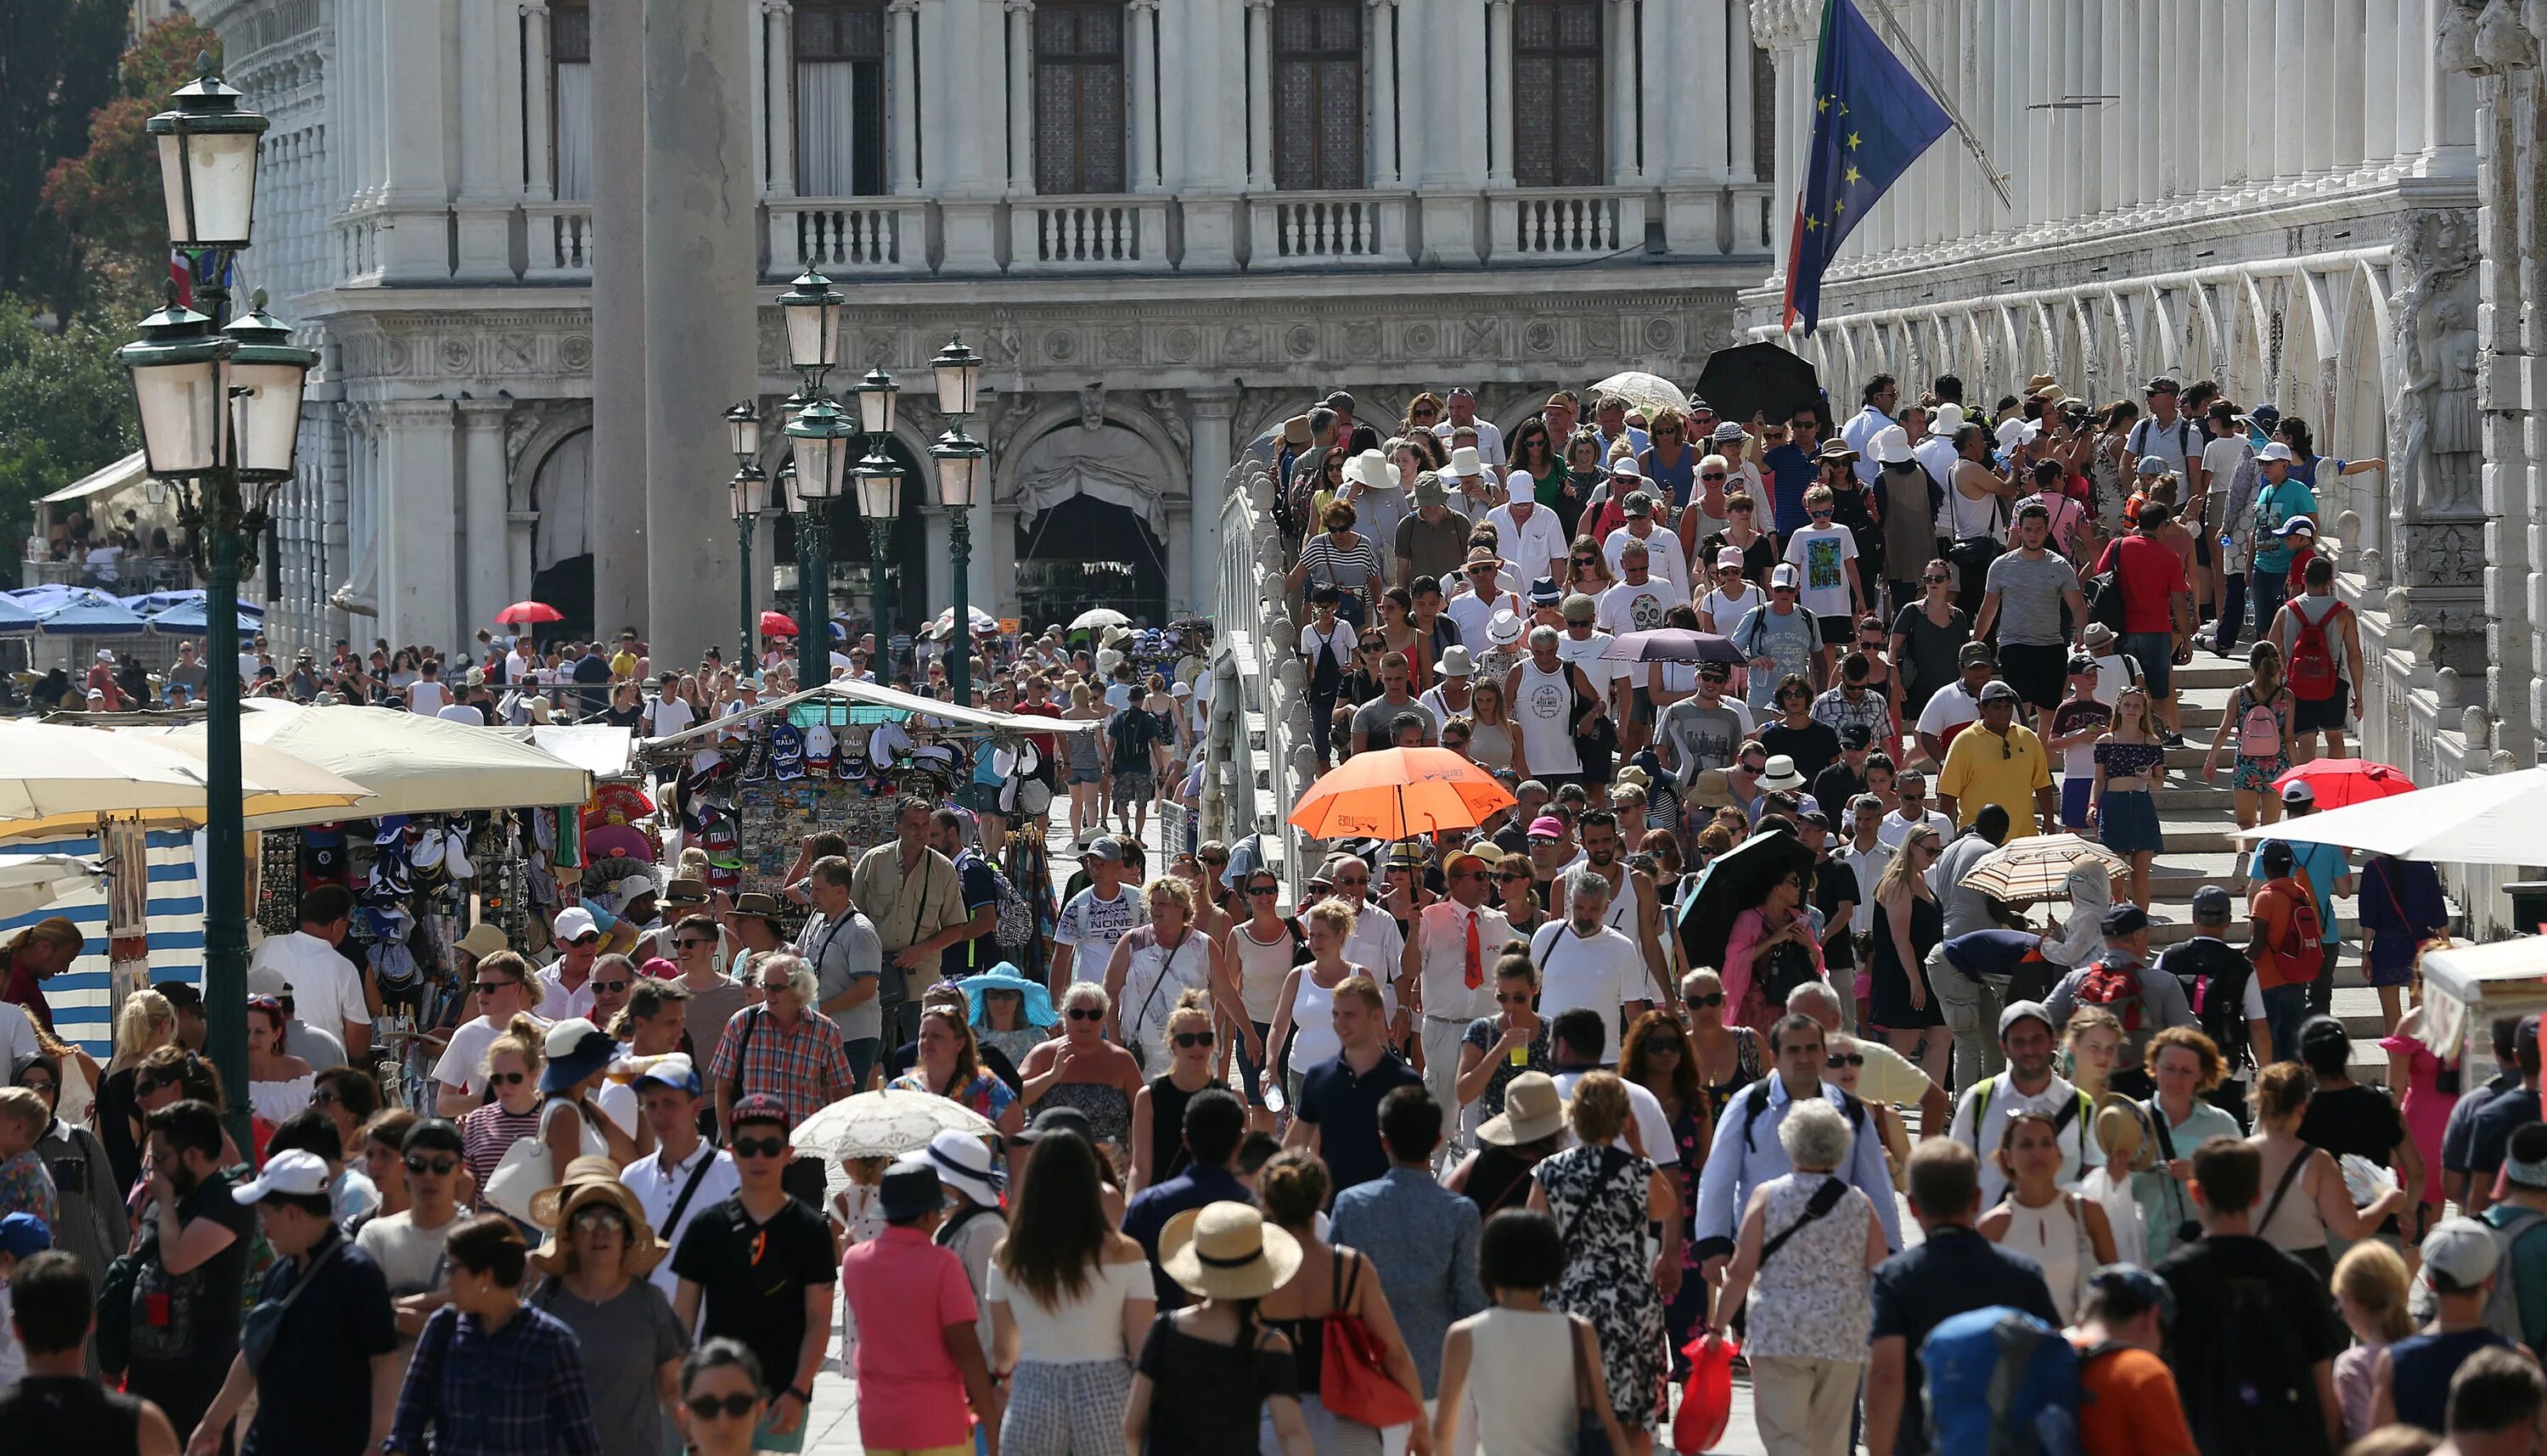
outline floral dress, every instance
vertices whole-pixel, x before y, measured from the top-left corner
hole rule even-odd
[[[1734,1038],[1736,1051],[1735,1068],[1732,1076],[1723,1082],[1703,1085],[1702,1094],[1707,1102],[1710,1122],[1720,1119],[1724,1108],[1732,1096],[1744,1086],[1759,1079],[1764,1072],[1763,1039],[1748,1026],[1734,1025],[1726,1027]]]
[[[943,1094],[995,1123],[1016,1099],[1016,1092],[995,1074],[985,1071],[977,1073],[971,1082],[963,1086],[946,1090]],[[924,1072],[916,1066],[913,1071],[895,1078],[889,1084],[890,1088],[927,1093],[939,1090],[929,1084]]]
[[[2278,692],[2269,704],[2255,698],[2251,685],[2239,687],[2230,704],[2230,745],[2238,748],[2241,737],[2240,728],[2249,708],[2268,706],[2278,726],[2278,751],[2270,757],[2250,756],[2241,750],[2235,756],[2232,788],[2238,792],[2268,793],[2272,782],[2291,767],[2289,749],[2292,735],[2293,700],[2287,692]]]
[[[1655,1164],[1612,1147],[1576,1147],[1543,1159],[1534,1171],[1570,1252],[1564,1274],[1547,1299],[1548,1308],[1589,1319],[1598,1332],[1611,1403],[1623,1426],[1632,1430],[1651,1427],[1663,1373],[1664,1310],[1646,1255],[1647,1190]]]

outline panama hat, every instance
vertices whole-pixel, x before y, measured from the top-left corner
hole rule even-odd
[[[1511,1147],[1537,1141],[1561,1131],[1565,1123],[1564,1100],[1553,1078],[1543,1072],[1529,1071],[1513,1078],[1505,1088],[1505,1111],[1480,1123],[1477,1135],[1482,1142],[1501,1147]]]
[[[1258,1299],[1288,1282],[1302,1261],[1303,1253],[1296,1239],[1280,1227],[1267,1224],[1257,1208],[1238,1202],[1219,1202],[1179,1214],[1167,1224],[1160,1237],[1159,1262],[1167,1274],[1189,1292],[1207,1299]]]
[[[2150,1169],[2155,1162],[2154,1138],[2144,1105],[2123,1093],[2109,1091],[2099,1094],[2093,1127],[2095,1141],[2109,1158],[2118,1154],[2124,1156],[2133,1171]]]
[[[547,1204],[553,1216],[546,1239],[530,1260],[546,1274],[565,1275],[570,1255],[566,1243],[574,1219],[585,1208],[604,1205],[618,1211],[626,1228],[623,1269],[631,1278],[644,1279],[668,1251],[655,1233],[636,1195],[615,1177],[591,1177],[570,1179]],[[533,1199],[536,1212],[550,1189]],[[608,1159],[596,1158],[591,1162],[606,1164]]]

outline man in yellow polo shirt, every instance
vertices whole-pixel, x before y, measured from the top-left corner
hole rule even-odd
[[[1959,830],[1969,826],[1983,805],[1995,803],[2006,809],[2012,827],[2036,822],[2044,834],[2056,833],[2058,804],[2046,750],[2036,732],[2014,722],[2020,695],[2007,681],[1992,679],[1978,694],[1979,720],[1951,743],[1937,785],[1939,811],[1954,819]],[[2012,830],[2011,839],[2025,836]]]

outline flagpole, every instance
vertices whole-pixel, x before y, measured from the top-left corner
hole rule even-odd
[[[2014,211],[2013,197],[1979,137],[1967,122],[1951,95],[1935,75],[1922,55],[1898,25],[1889,0],[1867,0],[1879,15],[1896,50],[1906,58],[1931,96],[1946,114],[1958,134],[1979,165],[1985,179],[2005,207]]]

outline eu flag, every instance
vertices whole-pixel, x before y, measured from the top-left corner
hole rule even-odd
[[[1815,329],[1822,272],[1857,222],[1918,156],[1953,125],[1948,114],[1884,43],[1851,0],[1826,0],[1819,42],[1806,182],[1799,200],[1788,271],[1785,321],[1791,325],[1800,316],[1806,334]]]

